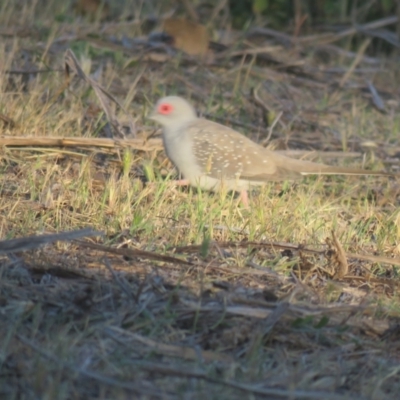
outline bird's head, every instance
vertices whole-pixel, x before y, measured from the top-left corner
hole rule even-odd
[[[193,107],[183,98],[176,96],[168,96],[159,100],[156,104],[149,118],[154,120],[161,124],[165,129],[170,130],[180,129],[190,122],[191,122],[197,119],[196,113]]]

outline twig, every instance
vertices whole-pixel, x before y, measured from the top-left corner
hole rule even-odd
[[[107,246],[93,243],[80,241],[76,241],[76,243],[83,247],[85,247],[101,251],[133,258],[139,258],[150,259],[160,261],[186,265],[194,265],[193,263],[179,258],[147,251],[135,249],[121,248],[117,249],[117,248]]]
[[[299,251],[323,255],[325,252],[325,250],[319,250],[308,248],[303,245],[298,245],[290,243],[276,242],[216,242],[220,248],[239,247],[241,248],[246,247],[287,249],[295,251]],[[346,253],[346,258],[351,258],[387,264],[392,265],[396,265],[400,266],[400,259],[395,259],[381,256],[363,255],[351,253]],[[175,253],[195,253],[200,251],[200,245],[190,245],[192,246],[179,247],[175,248]]]
[[[325,44],[334,42],[347,36],[353,35],[360,31],[374,29],[393,24],[397,23],[397,16],[392,16],[381,19],[362,25],[355,26],[344,30],[341,32],[334,34],[330,33],[325,35],[314,35],[303,37],[298,39],[298,42],[304,44],[308,43],[319,44]]]
[[[42,73],[59,72],[64,72],[64,69],[60,69],[54,68],[56,69],[47,69],[41,70],[37,69],[27,70],[22,70],[16,69],[2,71],[6,74],[14,75],[13,74],[19,75],[38,74]]]
[[[343,395],[330,392],[309,391],[305,390],[289,389],[280,389],[269,387],[260,387],[257,383],[257,385],[239,383],[231,381],[221,381],[212,379],[216,383],[220,383],[234,388],[243,391],[255,394],[266,396],[266,398],[270,398],[273,396],[282,397],[286,399],[313,399],[322,400],[320,399],[329,400],[349,400],[349,396],[345,394]],[[367,399],[363,396],[358,395],[357,398],[359,400]]]
[[[384,18],[362,25],[354,26],[337,33],[332,33],[313,35],[298,37],[293,36],[280,32],[274,30],[270,28],[256,28],[248,32],[247,37],[255,34],[275,37],[277,39],[286,44],[295,45],[301,45],[328,46],[329,44],[341,39],[355,34],[359,32],[366,32],[371,34],[371,30],[398,23],[398,16],[391,16]],[[338,51],[343,51],[342,49],[338,49]],[[373,62],[379,62],[377,60]]]
[[[283,124],[280,120],[284,112],[280,111],[275,118],[269,128],[269,132],[266,138],[262,140],[261,144],[264,146],[268,143],[272,135],[273,131],[275,127],[278,122],[282,125]]]
[[[346,253],[346,257],[356,259],[374,262],[378,263],[382,263],[392,265],[400,266],[400,259],[391,258],[382,256],[366,255],[351,253]]]
[[[250,55],[261,55],[273,52],[276,52],[281,51],[281,48],[277,46],[262,46],[264,47],[249,48],[238,50],[233,51],[229,48],[225,51],[215,55],[216,60],[220,59],[224,59],[228,56],[232,58],[233,57],[243,56]]]
[[[273,110],[263,101],[259,95],[259,89],[261,85],[260,83],[257,87],[252,90],[252,94],[255,102],[268,113],[271,113]],[[280,119],[284,112],[280,111],[269,128],[268,129],[268,134],[266,138],[262,140],[262,145],[265,145],[270,139],[272,135],[273,129],[278,122],[279,122],[281,126],[285,129],[286,128],[284,124]]]
[[[85,229],[67,232],[63,232],[55,234],[44,235],[38,236],[31,236],[15,239],[0,241],[0,254],[6,254],[12,252],[16,252],[30,250],[41,246],[45,244],[51,243],[57,241],[67,241],[77,239],[82,237],[95,236],[99,236],[103,234],[97,231],[93,231],[90,227]]]
[[[135,364],[152,372],[158,371],[157,372],[174,376],[190,378],[201,379],[214,384],[221,385],[234,388],[247,393],[257,394],[269,398],[272,396],[281,397],[288,399],[303,399],[348,400],[349,398],[347,394],[341,395],[330,392],[312,391],[292,389],[283,389],[261,386],[258,384],[238,383],[238,382],[219,379],[208,377],[204,371],[195,371],[179,368],[175,368],[168,365],[164,365],[160,363],[154,363],[146,361],[140,361]],[[366,397],[360,397],[359,395],[358,399],[362,400]]]
[[[199,358],[198,352],[193,348],[186,346],[169,344],[163,343],[158,340],[154,340],[136,333],[114,327],[104,329],[106,334],[115,339],[115,333],[121,334],[130,338],[135,341],[139,342],[143,345],[148,346],[151,350],[153,352],[167,356],[177,357],[188,360],[193,360],[197,361]],[[201,358],[206,361],[209,362],[217,361],[227,363],[233,362],[233,358],[231,356],[221,353],[216,353],[209,350],[201,351]]]
[[[0,147],[3,146],[24,147],[29,146],[57,147],[94,147],[114,149],[123,148],[131,148],[137,150],[150,152],[160,150],[163,148],[161,139],[151,139],[147,140],[143,139],[119,139],[99,138],[65,137],[34,137],[2,136],[0,139]]]
[[[359,49],[356,56],[347,72],[345,74],[340,81],[339,84],[340,87],[343,87],[357,66],[361,61],[367,48],[371,42],[371,38],[367,38],[362,44]]]
[[[342,279],[344,276],[348,274],[349,269],[346,254],[343,248],[334,231],[332,230],[331,235],[332,233],[332,239],[331,243],[335,249],[336,251],[336,256],[335,258],[338,265],[338,268],[334,276],[334,278],[338,279]]]

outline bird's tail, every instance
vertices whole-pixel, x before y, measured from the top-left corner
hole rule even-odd
[[[369,170],[354,168],[343,167],[331,166],[311,162],[307,163],[303,161],[299,166],[301,175],[364,175],[387,176],[400,176],[399,174],[382,171],[377,171]]]

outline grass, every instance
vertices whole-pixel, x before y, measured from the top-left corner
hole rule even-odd
[[[400,314],[398,266],[389,259],[398,257],[400,224],[398,179],[382,177],[310,177],[296,183],[272,183],[251,194],[251,210],[243,209],[233,194],[213,194],[190,188],[172,188],[169,182],[176,176],[164,153],[127,150],[106,154],[95,148],[2,148],[0,154],[0,238],[7,239],[89,227],[104,232],[104,236],[84,242],[59,242],[37,249],[0,257],[0,397],[5,399],[136,398],[197,398],[396,399],[399,391],[399,352],[397,328]],[[132,98],[127,106],[141,135],[154,134],[156,127],[145,118],[156,100],[167,93],[188,97],[201,110],[259,141],[266,137],[266,111],[253,103],[250,90],[260,84],[259,95],[275,115],[284,112],[272,135],[270,147],[333,151],[359,151],[364,157],[323,161],[397,171],[399,112],[377,113],[360,91],[345,89],[338,91],[312,83],[301,85],[295,76],[252,61],[221,62],[215,66],[187,62],[183,56],[161,62],[133,60],[125,54],[92,47],[89,34],[74,39],[73,29],[86,29],[108,42],[110,34],[125,34],[125,24],[101,25],[104,31],[86,21],[77,21],[71,10],[55,1],[24,3],[4,1],[0,15],[0,25],[15,38],[2,32],[4,44],[0,49],[6,72],[0,73],[0,113],[14,120],[15,126],[0,122],[3,136],[96,137],[104,135],[102,115],[87,109],[98,103],[94,92],[75,76],[68,89],[61,91],[65,48],[73,48],[82,67],[121,101]],[[334,232],[345,252],[371,258],[348,257],[349,273],[342,279],[335,278],[338,248],[327,242]],[[374,83],[388,97],[399,101],[392,78],[395,74],[389,60],[386,69],[374,75]],[[25,74],[11,73],[28,67],[53,71]],[[24,24],[31,33],[26,36],[17,33]],[[354,73],[352,84],[364,78]],[[129,2],[119,12],[129,13]],[[365,141],[374,142],[375,147],[364,147]],[[248,127],[236,127],[235,120]],[[130,85],[141,75],[136,87]]]

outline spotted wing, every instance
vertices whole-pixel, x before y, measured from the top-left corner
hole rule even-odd
[[[273,154],[254,142],[237,132],[227,127],[208,120],[199,120],[188,126],[187,132],[192,139],[194,145],[193,151],[197,161],[203,171],[209,176],[218,179],[245,179],[251,181],[276,181],[288,179],[295,179],[301,177],[300,171],[292,171],[275,162]]]

